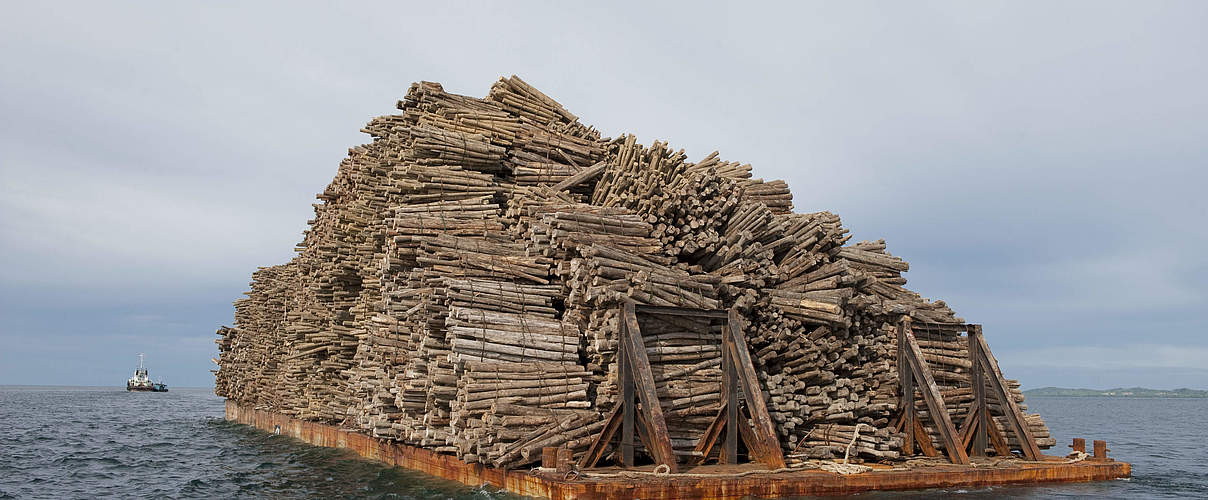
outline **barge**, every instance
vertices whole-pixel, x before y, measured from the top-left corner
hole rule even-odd
[[[872,490],[959,487],[1128,477],[1130,465],[1109,460],[1103,443],[1063,458],[1041,453],[1056,445],[1041,415],[1029,412],[1017,381],[1005,378],[978,325],[964,320],[943,300],[931,300],[905,287],[909,262],[888,252],[885,240],[852,242],[848,228],[831,212],[795,213],[787,182],[755,178],[749,165],[721,159],[715,152],[694,163],[660,140],[643,146],[632,134],[609,139],[515,75],[498,80],[484,99],[452,94],[432,81],[413,84],[394,115],[375,118],[363,129],[373,141],[351,149],[317,203],[294,259],[253,271],[251,289],[235,303],[235,326],[219,328],[215,394],[228,399],[228,419],[472,485],[491,484],[519,494],[552,498],[739,498],[853,493]]]
[[[932,462],[906,466],[870,465],[870,471],[846,475],[814,469],[767,473],[754,464],[698,466],[675,474],[657,475],[649,466],[630,473],[613,468],[587,469],[575,474],[560,473],[551,468],[505,470],[461,461],[452,456],[377,439],[355,431],[327,424],[297,419],[270,411],[258,410],[228,399],[225,412],[227,420],[298,439],[311,445],[347,449],[367,459],[409,469],[472,486],[489,485],[520,495],[560,500],[581,499],[727,499],[838,495],[880,490],[903,490],[937,488],[970,488],[1005,485],[1101,481],[1131,477],[1131,464],[1107,458],[1105,445],[1098,443],[1098,453],[1077,461],[1064,457],[1046,456],[1040,461],[976,459],[966,466]],[[1084,440],[1075,440],[1075,452],[1078,445]]]

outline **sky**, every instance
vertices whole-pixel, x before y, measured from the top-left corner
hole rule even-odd
[[[886,238],[889,251],[911,262],[908,287],[951,305],[966,321],[980,323],[1006,375],[1031,386],[1208,388],[1208,204],[1202,195],[1208,180],[1208,2],[1089,2],[790,2],[786,3],[630,2],[311,3],[305,2],[23,2],[7,4],[0,25],[0,384],[121,385],[144,351],[152,375],[174,386],[212,386],[215,328],[233,321],[232,301],[245,291],[254,268],[288,261],[315,203],[349,147],[369,141],[359,130],[372,116],[390,114],[412,81],[436,81],[452,92],[481,97],[500,76],[518,74],[610,137],[634,132],[644,144],[664,139],[696,160],[712,152],[754,165],[756,177],[788,181],[797,210],[838,212],[857,240]]]

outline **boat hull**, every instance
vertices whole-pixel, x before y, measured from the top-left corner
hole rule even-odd
[[[168,392],[168,389],[165,387],[155,387],[129,386],[128,384],[127,389],[128,392]]]

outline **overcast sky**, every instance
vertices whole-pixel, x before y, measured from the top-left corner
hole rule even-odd
[[[215,327],[233,322],[231,302],[243,292],[255,267],[288,261],[318,193],[330,181],[348,148],[369,139],[357,130],[373,116],[389,113],[414,80],[440,81],[449,91],[481,97],[499,76],[518,74],[610,137],[631,131],[645,143],[666,139],[696,160],[717,149],[725,159],[751,162],[758,177],[787,179],[798,211],[830,210],[841,215],[857,240],[886,238],[889,251],[910,261],[909,286],[928,297],[947,300],[968,321],[981,323],[1007,375],[1026,386],[1208,388],[1208,204],[1203,197],[1208,181],[1208,2],[801,3],[719,6],[609,2],[570,7],[567,3],[378,4],[13,2],[0,20],[0,384],[120,385],[144,351],[153,375],[175,386],[210,386]]]

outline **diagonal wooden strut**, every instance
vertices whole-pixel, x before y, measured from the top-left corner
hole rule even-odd
[[[605,448],[620,427],[622,422],[622,414],[620,406],[616,406],[612,410],[606,420],[605,426],[598,437],[594,440],[589,448],[579,462],[579,468],[592,468],[596,466],[599,461],[604,455]]]
[[[658,464],[665,464],[670,468],[670,472],[676,472],[678,468],[660,403],[658,397],[651,367],[641,335],[640,327],[637,320],[634,301],[627,301],[623,306],[620,350],[624,351],[626,374],[631,378],[635,394],[640,397],[642,418],[647,436],[652,441],[647,449]],[[621,403],[632,409],[636,401],[628,396]],[[628,460],[625,465],[632,466],[632,460]]]
[[[702,435],[693,451],[693,456],[690,462],[695,465],[703,464],[708,458],[726,426],[727,411],[723,406],[707,427],[705,431]],[[724,463],[726,457],[723,457],[722,462]]]
[[[734,371],[742,391],[753,428],[753,439],[747,440],[749,451],[755,459],[777,469],[786,467],[782,452],[763,395],[742,330],[743,320],[736,309],[730,309],[727,318],[727,327],[723,329],[724,351],[729,357],[728,367]],[[735,415],[736,405],[728,403],[729,423],[738,420],[747,421]],[[730,402],[738,396],[731,389],[728,393]],[[744,426],[740,424],[739,431]]]
[[[909,455],[913,454],[914,439],[928,439],[920,425],[916,428],[917,418],[914,411],[913,390],[912,384],[916,383],[923,397],[934,424],[937,428],[950,461],[957,464],[969,464],[969,459],[950,420],[945,404],[911,328],[911,319],[904,316],[898,325],[898,352],[900,380],[903,392],[904,427],[907,439],[904,443],[903,451]]]
[[[1011,394],[996,360],[990,351],[982,333],[982,325],[968,325],[969,350],[972,366],[975,399],[974,410],[979,410],[972,425],[977,425],[973,438],[974,453],[981,454],[986,448],[986,437],[990,438],[999,453],[1005,455],[1006,440],[999,432],[991,416],[985,392],[987,384],[1000,402],[1007,424],[1007,430],[1014,434],[1020,443],[1020,447],[1024,457],[1030,460],[1042,460],[1041,453],[1023,415]]]
[[[608,446],[619,430],[621,437],[618,459],[622,466],[628,467],[634,464],[635,434],[658,463],[668,465],[674,473],[677,469],[674,452],[655,388],[655,384],[636,315],[639,310],[644,313],[722,319],[726,321],[722,336],[723,379],[721,391],[722,407],[705,431],[693,452],[689,463],[699,464],[707,460],[718,442],[724,443],[724,449],[719,459],[723,463],[737,463],[738,441],[744,442],[751,458],[778,469],[786,466],[742,330],[742,318],[734,308],[728,311],[689,309],[638,305],[630,301],[622,305],[618,359],[618,385],[621,392],[621,401],[607,417],[604,427],[579,462],[580,467],[593,468],[605,454]],[[739,406],[740,398],[746,405]]]

